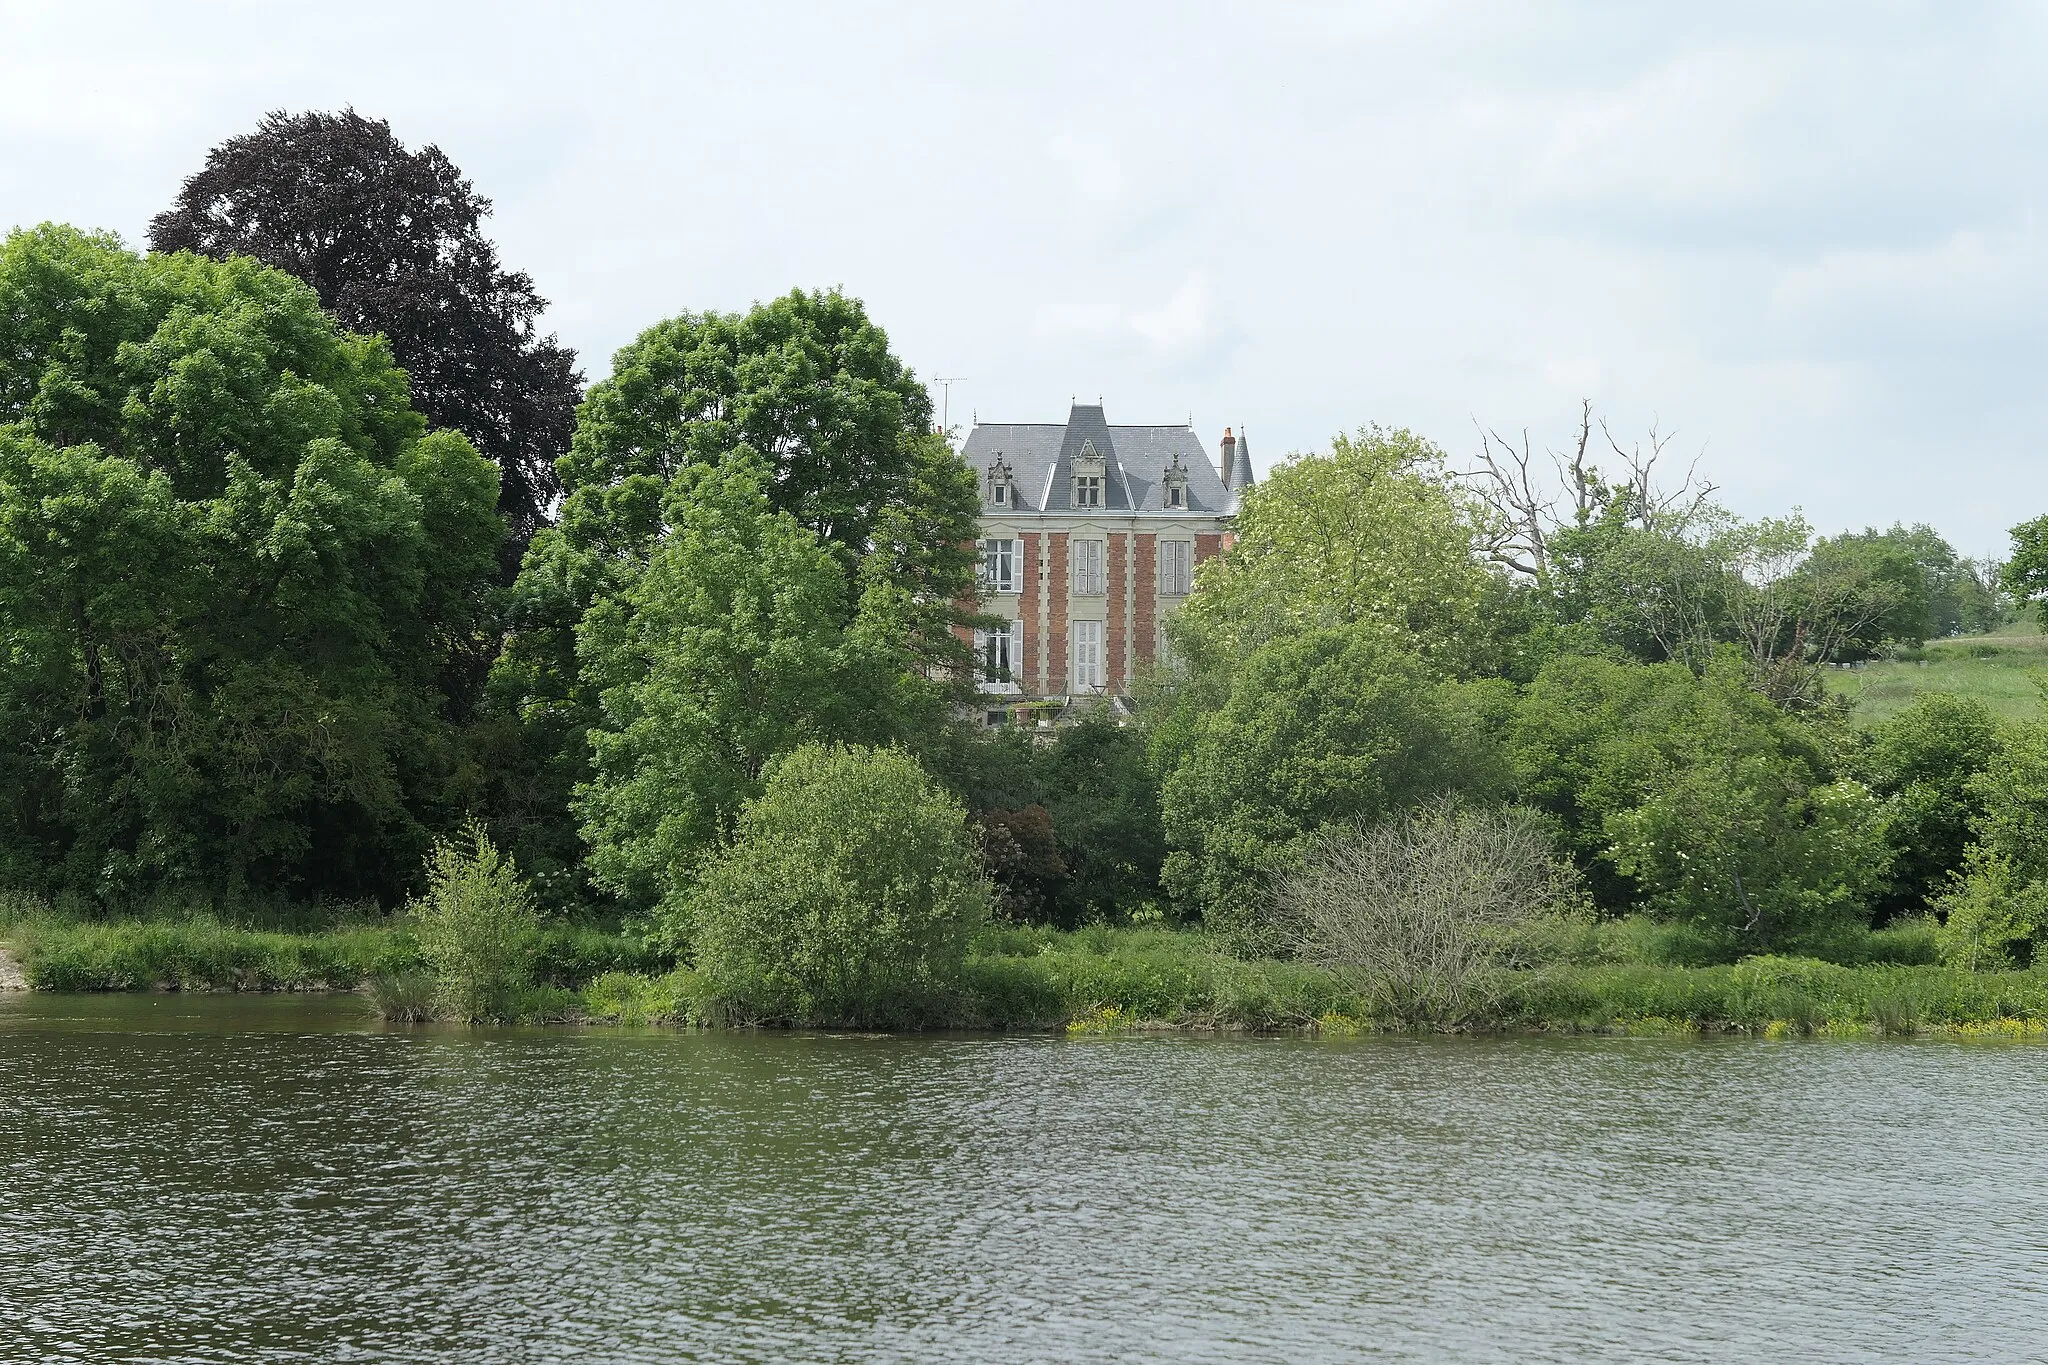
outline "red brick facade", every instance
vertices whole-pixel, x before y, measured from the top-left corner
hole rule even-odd
[[[1041,692],[1049,694],[1064,694],[1070,688],[1071,676],[1068,635],[1069,566],[1068,535],[1064,532],[1053,532],[1049,534],[1048,578],[1049,622],[1044,645]]]
[[[1135,536],[1133,617],[1131,631],[1136,647],[1136,659],[1142,665],[1156,661],[1159,623],[1156,610],[1158,557],[1157,536],[1152,533],[1141,533]],[[1123,681],[1127,688],[1132,678],[1127,677]]]

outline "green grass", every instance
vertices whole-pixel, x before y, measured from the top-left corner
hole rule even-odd
[[[409,978],[425,971],[415,941],[403,922],[351,912],[322,927],[298,933],[231,923],[204,909],[185,908],[179,916],[98,920],[74,918],[31,898],[0,895],[0,937],[14,950],[33,989],[52,991],[203,990],[354,990],[377,978]],[[573,991],[606,972],[661,972],[673,962],[636,938],[589,925],[549,925],[541,934],[535,961],[536,991]],[[561,1013],[560,997],[547,995],[544,1013]]]
[[[1574,960],[1509,973],[1498,1008],[1460,1027],[1559,1032],[1745,1032],[1771,1036],[1816,1033],[1875,1036],[1934,1031],[1992,1036],[2048,1037],[2048,971],[1984,974],[1910,963],[1922,956],[1916,928],[1872,937],[1862,966],[1766,956],[1712,967],[1611,960],[1657,940],[1637,925],[1607,926],[1573,950]],[[1010,928],[985,933],[970,956],[952,1015],[933,1022],[959,1027],[1114,1032],[1154,1027],[1359,1033],[1382,1028],[1359,993],[1341,975],[1282,960],[1234,960],[1197,933],[1091,928],[1076,933]],[[620,972],[601,976],[583,991],[583,1017],[592,1023],[713,1025],[721,1022],[718,1004],[692,972],[681,970],[657,977]]]
[[[2048,635],[2033,633],[1962,637],[1929,643],[1916,657],[1824,671],[1828,691],[1852,700],[1856,722],[1867,726],[1899,712],[1922,693],[1940,692],[1979,698],[1998,714],[2014,719],[2033,719],[2041,716],[2042,694],[2034,679],[2048,672]]]

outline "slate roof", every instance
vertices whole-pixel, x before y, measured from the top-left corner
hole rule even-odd
[[[1237,493],[1226,487],[1215,460],[1188,426],[1131,426],[1107,424],[1102,406],[1075,404],[1065,424],[975,424],[965,443],[962,456],[980,480],[984,514],[1000,515],[1010,510],[989,505],[987,471],[999,453],[1013,471],[1012,491],[1016,512],[1086,513],[1097,509],[1073,509],[1071,463],[1087,442],[1106,460],[1103,514],[1136,511],[1181,512],[1167,507],[1164,477],[1176,452],[1188,477],[1187,513],[1229,516],[1237,511]],[[1249,461],[1245,456],[1244,483],[1249,484]]]

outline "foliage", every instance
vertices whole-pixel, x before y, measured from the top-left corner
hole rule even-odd
[[[729,1017],[776,1021],[865,1025],[914,1021],[955,988],[968,940],[986,912],[987,895],[961,805],[933,783],[902,750],[806,745],[775,761],[762,794],[745,807],[734,839],[709,862],[689,896],[670,910],[672,932],[692,945],[696,968]]]
[[[1231,549],[1200,567],[1198,592],[1174,618],[1174,643],[1197,672],[1225,669],[1272,639],[1309,630],[1369,623],[1393,646],[1419,657],[1438,673],[1458,672],[1470,653],[1468,618],[1489,592],[1490,578],[1473,553],[1475,507],[1445,468],[1443,451],[1412,432],[1371,427],[1333,439],[1329,454],[1297,457],[1277,466],[1243,501]]]
[[[1155,732],[1155,751],[1165,771],[1160,806],[1169,850],[1162,876],[1173,897],[1248,952],[1277,947],[1269,912],[1270,876],[1294,863],[1326,831],[1380,818],[1442,792],[1491,795],[1506,778],[1491,735],[1509,706],[1506,684],[1435,683],[1423,663],[1363,624],[1321,628],[1276,639],[1255,651],[1236,672],[1219,707],[1184,711]]]
[[[585,676],[601,690],[602,717],[591,733],[593,776],[578,790],[576,804],[596,881],[636,909],[687,891],[699,861],[727,834],[742,803],[756,793],[767,762],[807,741],[889,742],[943,722],[944,693],[917,673],[895,588],[872,581],[849,617],[848,585],[828,548],[788,513],[770,510],[767,469],[757,460],[734,457],[715,465],[691,466],[676,477],[665,515],[670,529],[627,594],[594,604],[578,630]]]
[[[1661,916],[1686,919],[1719,938],[1727,955],[1789,945],[1819,946],[1853,929],[1882,883],[1888,858],[1875,798],[1860,783],[1833,780],[1830,735],[1771,704],[1747,685],[1746,668],[1726,654],[1699,677],[1674,664],[1644,665],[1593,657],[1560,656],[1539,672],[1518,709],[1511,747],[1522,797],[1554,817],[1603,908],[1622,909],[1641,897]]]
[[[1889,884],[1878,905],[1881,914],[1907,913],[1924,908],[1962,868],[1972,829],[1983,818],[1982,792],[1974,779],[1992,764],[2002,746],[1999,722],[1986,704],[1973,698],[1930,693],[1917,699],[1911,706],[1871,727],[1851,759],[1858,776],[1881,798],[1885,837],[1893,852]]]
[[[1973,838],[1960,884],[1938,902],[1945,915],[1940,947],[1945,962],[1983,969],[2028,965],[2043,959],[2038,947],[2048,939],[2048,722],[2010,726],[1999,749],[1969,783],[1968,794],[1975,806],[1971,827]]]
[[[2000,585],[2016,602],[2036,604],[2048,601],[2048,516],[2040,516],[2010,528],[2012,550],[2000,573]]]
[[[427,888],[409,905],[409,917],[422,960],[435,975],[441,1009],[462,1022],[475,1022],[507,1018],[515,995],[531,984],[540,923],[531,893],[513,864],[492,843],[482,827],[472,821],[457,840],[437,840],[427,856]]]
[[[151,246],[159,252],[194,251],[216,259],[250,256],[310,284],[342,329],[383,336],[409,378],[412,403],[434,426],[459,430],[501,470],[498,505],[521,545],[545,522],[558,486],[552,463],[567,449],[580,385],[573,352],[536,333],[535,322],[545,307],[528,276],[503,270],[480,225],[492,206],[435,145],[408,152],[384,122],[348,111],[268,114],[253,132],[231,138],[209,152],[206,167],[185,181],[174,205],[151,223]]]
[[[1123,916],[1157,899],[1164,846],[1157,781],[1142,728],[1118,724],[1104,708],[1058,730],[1050,743],[1038,744],[1013,731],[997,730],[948,755],[947,783],[962,794],[983,833],[984,860],[1008,916],[1070,926]]]
[[[1502,965],[1514,944],[1514,934],[1537,920],[1568,914],[1573,907],[1576,872],[1555,857],[1549,832],[1526,811],[1464,808],[1440,798],[1407,815],[1328,837],[1295,868],[1280,876],[1277,895],[1282,916],[1300,934],[1300,955],[1355,979],[1375,1015],[1416,1023],[1456,1023],[1488,1010],[1500,986]]]
[[[857,301],[838,293],[792,293],[741,314],[687,314],[655,325],[618,353],[610,378],[592,387],[560,469],[565,492],[560,524],[539,534],[527,554],[510,605],[513,631],[491,681],[496,713],[519,720],[497,761],[491,807],[493,822],[518,830],[523,858],[549,870],[571,868],[581,855],[566,817],[571,790],[589,777],[587,732],[604,718],[604,694],[618,679],[584,674],[592,633],[625,631],[640,580],[668,531],[671,509],[695,496],[709,472],[731,461],[746,465],[768,509],[814,538],[841,579],[833,627],[847,627],[857,608],[884,614],[903,649],[933,678],[966,661],[966,647],[951,631],[971,597],[979,499],[973,476],[944,439],[931,433],[928,396]]]
[[[242,257],[220,263],[189,255],[137,258],[112,239],[50,226],[9,236],[0,253],[0,617],[8,664],[0,673],[0,877],[113,903],[175,886],[292,891],[300,896],[396,894],[432,828],[446,820],[456,772],[442,675],[491,628],[486,595],[503,524],[494,514],[496,472],[455,432],[428,433],[406,402],[406,379],[379,341],[336,333],[306,285]]]
[[[37,990],[68,992],[160,989],[263,990],[351,989],[373,975],[418,968],[412,941],[383,927],[359,926],[310,934],[241,929],[208,917],[174,921],[67,922],[43,919],[17,925],[12,933],[30,983]]]

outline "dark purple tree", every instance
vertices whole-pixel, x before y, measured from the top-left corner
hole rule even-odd
[[[510,563],[548,516],[559,489],[553,463],[568,447],[582,384],[573,352],[535,331],[544,303],[527,274],[505,271],[479,226],[492,207],[435,145],[409,152],[385,123],[345,109],[339,113],[268,114],[254,132],[229,139],[211,151],[204,168],[185,182],[173,207],[152,220],[149,244],[157,251],[191,250],[216,258],[246,254],[312,284],[325,308],[349,331],[382,334],[412,381],[412,403],[433,425],[458,429],[501,468],[500,508],[511,528]]]

